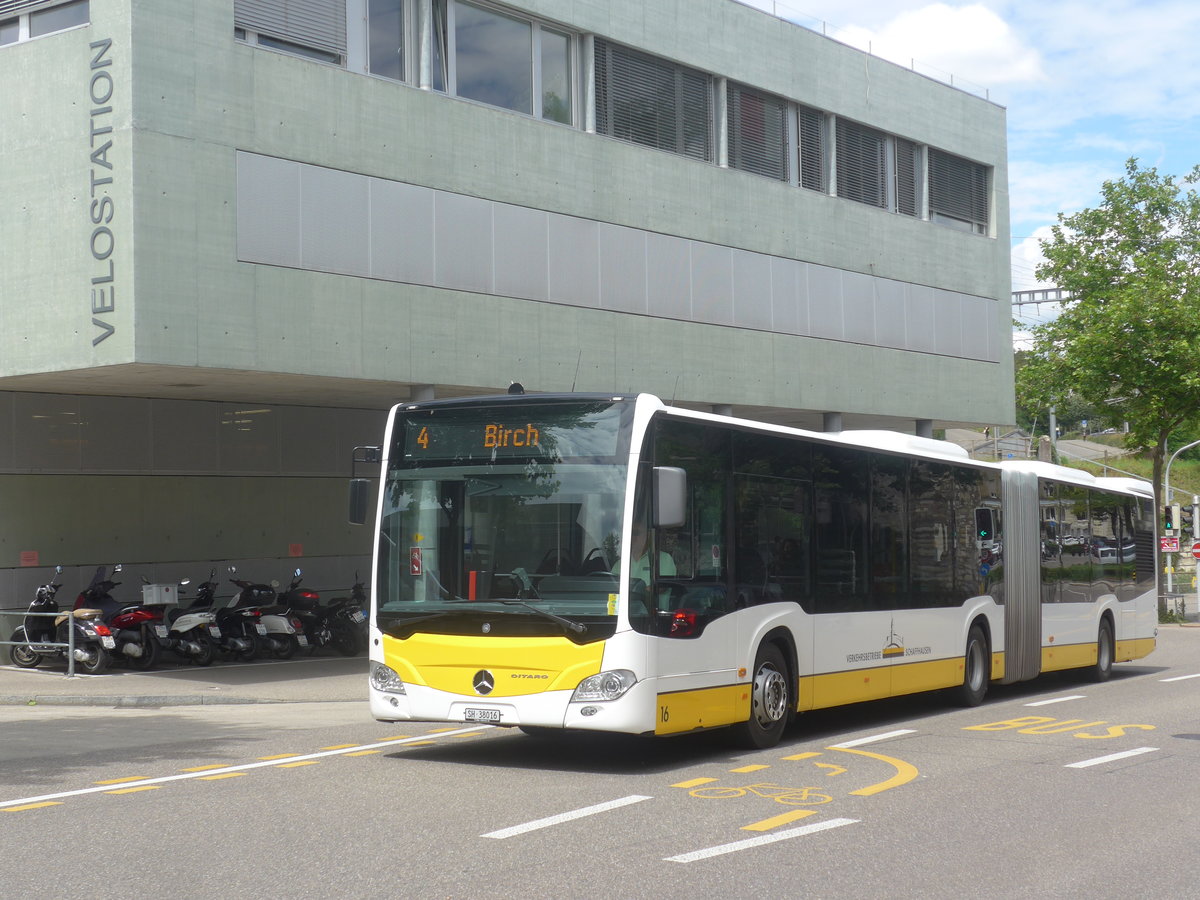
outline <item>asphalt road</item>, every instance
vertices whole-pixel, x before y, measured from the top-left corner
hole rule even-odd
[[[372,721],[362,701],[259,703],[144,708],[0,706],[0,882],[6,895],[196,898],[209,897],[830,897],[1195,897],[1200,865],[1193,834],[1200,791],[1200,629],[1166,628],[1153,656],[1117,667],[1112,680],[1100,686],[1061,676],[993,690],[982,707],[958,710],[936,696],[868,704],[803,716],[778,748],[760,752],[732,751],[720,733],[660,741],[621,739],[545,740],[487,727],[385,726]]]

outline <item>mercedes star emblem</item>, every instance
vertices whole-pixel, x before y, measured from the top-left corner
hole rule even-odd
[[[473,676],[473,686],[476,692],[481,695],[485,695],[490,694],[494,687],[494,676],[490,671],[484,670],[480,670]]]

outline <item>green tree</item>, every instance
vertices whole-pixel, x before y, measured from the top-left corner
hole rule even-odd
[[[1152,453],[1155,498],[1161,503],[1162,477],[1172,431],[1194,428],[1200,418],[1200,196],[1192,186],[1200,180],[1200,165],[1180,181],[1141,167],[1133,157],[1127,161],[1125,177],[1103,183],[1101,205],[1068,216],[1061,213],[1049,239],[1040,243],[1046,262],[1036,269],[1039,279],[1070,292],[1057,319],[1033,329],[1034,345],[1018,375],[1017,391],[1024,404],[1041,408],[1066,401],[1072,394],[1092,406],[1106,404],[1129,424],[1128,445]]]

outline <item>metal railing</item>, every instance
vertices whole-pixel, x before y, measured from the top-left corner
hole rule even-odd
[[[75,677],[75,629],[71,621],[71,627],[67,627],[67,642],[43,641],[22,641],[0,640],[0,646],[22,646],[62,648],[66,650],[67,668],[66,677]],[[65,615],[69,618],[73,615],[71,610],[61,610],[50,612],[35,612],[24,609],[0,609],[0,622],[13,616],[23,620],[27,617],[32,616],[51,617],[55,618]],[[8,626],[0,626],[0,637],[9,634],[15,634],[15,629],[10,632]]]

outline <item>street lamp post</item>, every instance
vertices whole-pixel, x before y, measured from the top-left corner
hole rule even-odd
[[[1171,506],[1170,469],[1172,464],[1177,456],[1184,451],[1200,444],[1200,440],[1196,440],[1177,449],[1170,457],[1165,469],[1163,503]],[[1173,577],[1174,565],[1167,566],[1167,593],[1173,593]],[[1193,537],[1198,523],[1193,522]],[[1161,510],[1155,513],[1160,514]]]

